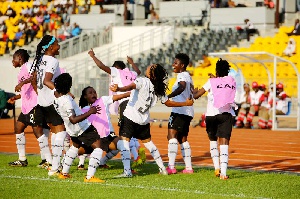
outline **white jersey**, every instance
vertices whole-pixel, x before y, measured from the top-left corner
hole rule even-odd
[[[208,80],[203,86],[204,90],[208,92],[207,99],[207,110],[205,115],[208,116],[213,116],[226,112],[231,113],[234,117],[235,115],[235,113],[233,109],[229,104],[219,109],[214,107],[214,99],[212,91],[211,86],[210,80]]]
[[[260,99],[264,93],[263,91],[259,90],[257,91],[259,92],[251,91],[250,94],[250,104],[253,105],[258,105],[260,101]]]
[[[173,101],[178,102],[184,102],[193,95],[193,90],[194,88],[193,81],[189,73],[185,71],[185,72],[178,73],[176,81],[173,86],[172,88],[172,92],[178,88],[178,86],[179,82],[183,81],[186,82],[186,87],[184,91],[180,94],[172,98]],[[184,106],[182,107],[172,107],[172,112],[175,113],[186,115],[193,117],[194,117],[194,107],[192,106]]]
[[[46,72],[52,73],[53,75],[53,77],[51,81],[54,82],[55,78],[59,76],[61,73],[59,66],[59,63],[57,59],[51,56],[45,55],[44,55],[40,63],[40,64],[37,75],[37,79],[38,99],[38,104],[41,106],[46,107],[51,105],[52,103],[53,105],[54,98],[53,91],[45,85],[43,83],[45,76]]]
[[[78,123],[74,124],[70,122],[69,118],[72,114],[72,110],[74,110],[76,115],[76,116],[81,115],[83,114],[81,110],[72,97],[68,95],[64,95],[58,98],[54,97],[55,98],[54,103],[53,102],[55,108],[58,113],[62,118],[64,122],[66,129],[68,133],[71,137],[77,137],[80,135],[91,125],[89,121],[86,119]]]
[[[157,100],[157,98],[155,94],[154,93],[154,87],[149,78],[145,77],[138,77],[134,82],[136,85],[136,89],[132,90],[131,94],[129,98],[129,101],[124,112],[124,116],[136,123],[142,125],[148,124],[150,121],[150,114],[149,109],[155,105]]]
[[[121,80],[122,79],[121,74],[120,75],[119,69],[118,69],[114,67],[110,67],[111,71],[111,85],[113,84],[117,84],[118,86],[119,87],[123,87],[128,85],[124,85]],[[130,98],[128,97],[126,98],[125,98],[118,100],[119,105],[120,104],[124,101],[128,100]],[[134,71],[129,71],[131,72],[133,76],[137,77],[137,73]],[[117,95],[122,94],[125,92],[121,92],[120,91],[116,92]],[[134,80],[133,78],[132,83]]]

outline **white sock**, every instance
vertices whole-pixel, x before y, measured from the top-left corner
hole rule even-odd
[[[97,168],[100,162],[100,157],[102,157],[103,150],[100,148],[95,148],[91,154],[90,157],[88,168],[87,174],[86,178],[89,179],[94,176],[95,172],[96,172],[96,168]]]
[[[150,142],[144,143],[144,145],[150,152],[152,156],[159,168],[160,172],[164,170],[165,170],[165,166],[164,165],[161,157],[159,152],[157,148],[152,141],[148,141]]]
[[[52,157],[50,151],[48,142],[48,138],[44,135],[41,136],[37,139],[39,143],[40,151],[42,151],[43,154],[47,162],[51,164],[52,162]]]
[[[69,150],[70,146],[70,137],[68,133],[67,132],[64,140],[64,146],[63,144],[64,148],[64,151],[67,152]]]
[[[119,152],[119,150],[112,150],[108,152],[107,152],[105,156],[103,156],[100,160],[100,165],[105,165],[107,162],[109,160],[116,156]]]
[[[65,156],[62,172],[63,173],[69,173],[70,168],[74,160],[77,156],[78,152],[78,148],[77,148],[73,146],[71,146],[69,150],[67,152]]]
[[[191,157],[191,150],[190,145],[188,141],[187,141],[181,144],[181,150],[182,154],[185,164],[187,170],[192,170]]]
[[[64,140],[66,135],[66,131],[64,131],[56,133],[54,145],[54,148],[52,148],[53,157],[52,164],[52,171],[57,171],[60,165],[60,160],[62,155]]]
[[[48,140],[49,136],[50,130],[48,129],[43,128],[43,133]],[[42,160],[45,160],[46,159],[45,156],[42,151],[40,151],[40,155]]]
[[[136,160],[138,158],[138,154],[137,149],[135,146],[135,142],[134,138],[131,138],[129,143],[130,151],[133,156],[134,160]]]
[[[87,156],[87,154],[83,154],[83,155],[78,156],[79,160],[78,167],[80,165],[84,165],[85,160]]]
[[[124,168],[124,172],[125,174],[129,174],[131,173],[130,162],[130,155],[129,142],[125,140],[119,140],[117,143],[117,147],[120,151],[122,158],[122,160]]]
[[[55,133],[51,133],[51,149],[53,153],[53,149],[55,144],[56,134]]]
[[[220,165],[219,161],[220,163],[219,157],[219,153],[217,141],[210,141],[210,152],[211,156],[214,166],[215,170],[220,169]]]
[[[133,138],[130,139],[133,140],[135,144],[136,149],[138,150],[140,148],[140,144],[138,140],[139,139]]]
[[[178,149],[178,142],[176,138],[173,138],[169,140],[168,149],[168,153],[169,163],[168,165],[170,169],[174,169],[175,167],[175,160],[177,155]]]
[[[22,134],[16,134],[16,144],[19,156],[19,160],[24,161],[26,160],[25,148],[26,140],[24,132],[20,133]]]
[[[221,169],[221,173],[223,176],[227,176],[226,175],[228,164],[228,150],[229,146],[227,145],[220,145],[220,161]]]

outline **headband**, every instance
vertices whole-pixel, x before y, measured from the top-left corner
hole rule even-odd
[[[52,38],[50,42],[46,45],[45,45],[41,47],[45,50],[48,49],[50,45],[51,45],[55,42],[55,38],[56,39],[53,35]]]

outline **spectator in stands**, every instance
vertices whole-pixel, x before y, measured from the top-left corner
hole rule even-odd
[[[4,21],[9,18],[7,17],[9,16],[4,15],[0,10],[0,28],[1,26],[1,25],[5,25]],[[0,31],[4,31],[2,30],[0,29]]]
[[[148,24],[159,23],[159,16],[155,10],[153,8],[150,12],[150,17],[149,22],[146,23]]]
[[[245,19],[244,21],[246,25],[244,29],[246,31],[247,37],[247,41],[250,41],[250,35],[256,33],[257,33],[257,28],[256,30],[252,22],[251,23],[249,19]]]
[[[231,0],[228,0],[228,6],[229,8],[233,8],[236,7],[235,2]]]
[[[72,31],[72,27],[71,27],[69,22],[65,24],[60,28],[62,29],[58,30],[58,37],[59,41],[64,41],[65,39],[69,39],[71,36]]]
[[[27,23],[27,30],[25,32],[25,45],[27,45],[33,41],[39,29],[39,26],[30,18],[28,22]],[[30,40],[29,42],[29,38],[30,36]]]
[[[286,34],[289,36],[294,35],[300,35],[300,26],[299,19],[296,19],[295,21],[294,30],[291,32]]]
[[[43,18],[44,16],[43,29],[43,34],[45,35],[48,30],[49,30],[50,22],[50,16],[47,10],[46,12],[45,10],[44,14]]]
[[[288,104],[290,100],[289,99],[288,95],[285,93],[283,84],[281,83],[280,83],[276,85],[276,105],[276,115],[286,115],[288,111]],[[268,124],[268,128],[270,129],[272,128],[272,124],[273,120],[272,119],[273,111],[274,110],[270,109],[269,116]],[[273,103],[272,99],[270,102],[271,108],[273,104]]]
[[[74,37],[80,35],[82,30],[81,29],[78,24],[74,23],[73,27],[74,26],[74,28],[73,28],[71,33],[72,37]]]
[[[8,38],[7,29],[5,29],[4,31],[3,29],[2,35],[0,39],[0,41],[2,41],[6,42]]]
[[[186,67],[186,71],[189,72],[190,76],[193,76],[194,68],[192,61],[190,61],[188,66]]]
[[[264,93],[261,97],[261,101],[262,101],[261,105],[259,109],[258,116],[259,118],[258,123],[258,127],[261,129],[266,129],[267,127],[269,116],[270,102],[272,98],[273,86],[273,84],[270,84],[270,88],[271,89],[267,90],[265,85],[263,84],[259,86],[259,89],[263,91]]]
[[[296,53],[296,42],[294,38],[290,38],[288,42],[288,44],[284,51],[283,52],[283,56],[291,56]]]
[[[211,66],[211,64],[210,60],[209,60],[207,55],[206,54],[202,55],[202,57],[201,64],[197,67],[205,68]]]
[[[154,8],[152,2],[149,0],[144,0],[145,14],[145,19],[148,19],[148,15],[152,12],[150,11],[155,9]]]

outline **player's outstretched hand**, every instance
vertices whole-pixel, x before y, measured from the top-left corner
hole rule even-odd
[[[127,60],[129,64],[132,64],[133,63],[133,59],[131,57],[127,56]]]
[[[110,86],[110,90],[114,92],[117,92],[118,90],[118,85],[116,84],[114,84]]]
[[[94,56],[95,56],[95,54],[92,48],[91,48],[89,52],[88,53],[91,57]]]

